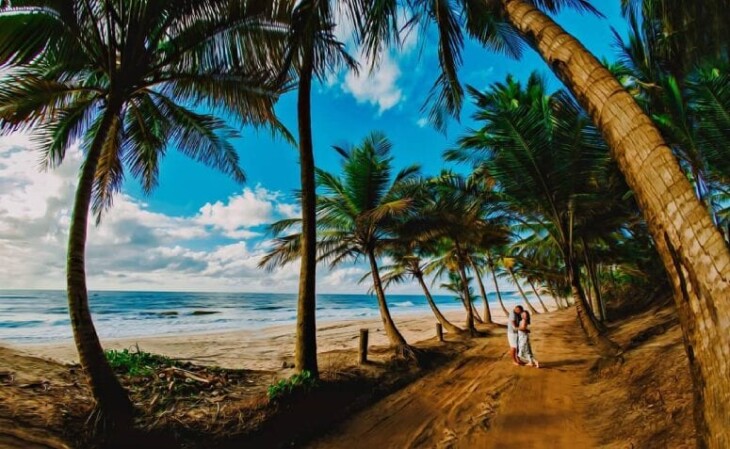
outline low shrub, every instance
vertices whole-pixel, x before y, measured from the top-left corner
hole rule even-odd
[[[318,383],[310,371],[303,371],[302,372],[294,375],[286,379],[279,380],[278,382],[268,387],[267,394],[270,401],[280,400],[297,392],[305,392],[310,391]]]
[[[117,373],[133,376],[147,376],[153,373],[156,369],[173,366],[175,361],[167,357],[142,351],[137,346],[135,350],[126,349],[120,350],[106,350],[105,354],[111,366]]]

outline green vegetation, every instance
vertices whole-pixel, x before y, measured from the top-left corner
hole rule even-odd
[[[298,392],[307,392],[314,388],[317,384],[317,379],[313,376],[311,372],[305,370],[299,373],[293,375],[287,379],[281,379],[276,383],[268,387],[267,392],[268,399],[271,401],[281,400]]]
[[[127,349],[119,350],[106,350],[105,355],[110,365],[117,373],[135,377],[152,375],[157,369],[174,366],[175,362],[171,359],[167,357],[142,351],[138,347],[134,350]]]

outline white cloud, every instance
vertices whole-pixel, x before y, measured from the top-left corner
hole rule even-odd
[[[368,271],[362,268],[355,266],[350,266],[348,267],[338,268],[331,271],[322,279],[329,287],[337,287],[356,288],[358,285],[360,280]],[[362,285],[369,285],[366,281]]]
[[[358,103],[367,103],[378,106],[380,113],[392,108],[403,98],[402,90],[396,85],[401,74],[398,64],[386,53],[381,59],[377,68],[373,71],[369,73],[366,58],[360,58],[363,62],[361,71],[357,73],[351,71],[346,74],[342,89],[346,92],[351,93]]]
[[[279,192],[272,192],[259,185],[254,189],[244,188],[242,193],[230,196],[226,203],[219,201],[208,203],[201,207],[196,221],[203,225],[210,226],[214,229],[222,231],[228,238],[249,238],[259,234],[246,229],[269,223],[283,215],[288,218],[295,214],[297,209],[295,205],[278,202],[281,196]]]
[[[198,212],[189,216],[172,216],[152,210],[148,204],[125,194],[119,194],[98,228],[90,222],[86,256],[88,284],[91,289],[147,290],[189,290],[273,292],[295,292],[299,283],[299,262],[268,272],[257,268],[262,255],[271,248],[271,241],[264,238],[260,226],[272,220],[299,216],[298,206],[285,200],[282,194],[258,187],[244,189],[222,201],[212,201],[201,206]],[[81,160],[79,149],[70,150],[65,162],[55,170],[44,172],[38,171],[38,152],[29,148],[28,139],[0,138],[0,288],[42,288],[63,289],[65,285],[65,253],[74,192]],[[332,271],[323,266],[318,268],[318,292],[365,292],[370,285],[356,283],[365,271],[357,266],[345,265]]]
[[[427,126],[428,124],[428,119],[424,118],[419,118],[416,122],[417,126],[421,128],[423,128]]]
[[[337,11],[339,20],[335,32],[336,37],[345,44],[348,51],[355,56],[360,68],[359,72],[347,71],[343,76],[342,72],[328,75],[325,81],[325,87],[331,87],[339,83],[342,91],[352,95],[358,103],[377,106],[379,115],[397,105],[406,98],[399,84],[402,77],[401,64],[407,60],[413,61],[408,57],[418,45],[419,37],[418,28],[410,27],[403,33],[400,48],[386,48],[381,51],[381,56],[375,65],[363,50],[357,48],[352,38],[352,27],[340,7]],[[398,27],[402,29],[407,22],[405,11],[401,10],[398,17]]]

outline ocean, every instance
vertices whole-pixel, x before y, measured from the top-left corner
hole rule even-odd
[[[97,330],[101,338],[118,338],[251,329],[293,323],[296,318],[296,294],[171,292],[90,291],[90,305]],[[39,343],[65,341],[72,338],[65,291],[29,290],[0,290],[0,340],[15,343]],[[376,297],[369,295],[319,294],[317,298],[317,323],[332,321],[378,317]],[[387,299],[393,316],[417,313],[430,310],[424,297],[416,295],[388,295]],[[453,296],[437,296],[433,300],[444,310],[463,308]],[[503,292],[504,303],[512,304],[519,301],[518,292]],[[495,293],[488,293],[490,304],[497,303]],[[476,298],[475,303],[481,312],[481,298]]]

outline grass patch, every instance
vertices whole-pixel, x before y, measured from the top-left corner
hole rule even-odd
[[[270,401],[280,400],[299,392],[307,392],[316,386],[317,381],[309,371],[304,371],[293,375],[287,379],[283,379],[268,387],[267,394]]]
[[[131,376],[147,376],[153,373],[158,369],[167,367],[174,366],[175,362],[171,359],[167,357],[142,351],[137,346],[135,350],[126,349],[120,350],[106,350],[105,354],[112,368],[118,373]]]

